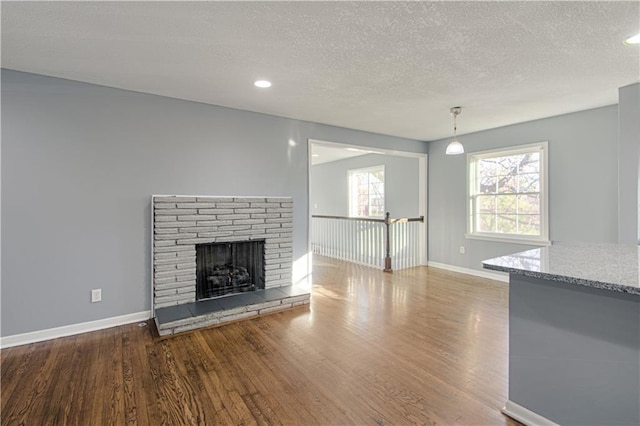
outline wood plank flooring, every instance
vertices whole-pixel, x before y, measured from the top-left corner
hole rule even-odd
[[[518,425],[499,411],[507,398],[507,284],[431,268],[422,267],[386,274],[377,270],[315,256],[311,306],[215,328],[196,331],[162,340],[152,338],[149,328],[133,324],[90,333],[1,350],[1,424],[6,425],[100,425],[105,424],[174,425],[240,425],[244,424],[333,425],[398,425],[411,424]]]

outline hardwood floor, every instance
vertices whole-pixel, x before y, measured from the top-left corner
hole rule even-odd
[[[363,424],[518,425],[499,411],[507,398],[507,284],[431,268],[418,268],[386,274],[372,269],[316,256],[311,306],[216,328],[201,330],[162,340],[153,339],[148,328],[133,324],[90,333],[1,350],[1,424],[49,425],[138,424],[142,425],[219,424],[261,424],[330,425]]]

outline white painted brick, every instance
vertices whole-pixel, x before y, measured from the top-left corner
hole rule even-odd
[[[195,233],[176,233],[174,234],[157,234],[154,236],[155,240],[174,240],[186,238],[193,238],[197,236]]]
[[[245,203],[260,202],[264,202],[266,198],[260,197],[235,197],[234,196],[233,201],[237,203]]]
[[[193,273],[196,273],[196,262],[195,258],[191,261],[179,263],[176,266],[177,269],[180,270],[180,273],[186,273],[188,269],[191,269]]]
[[[283,299],[283,303],[285,303],[292,302],[290,303],[302,302],[306,301],[310,299],[310,294],[304,294],[306,295],[301,295],[285,299],[284,301]]]
[[[251,226],[249,225],[230,225],[228,226],[221,226],[220,225],[219,230],[230,231],[237,231],[251,229]]]
[[[289,241],[291,241],[291,239],[286,239],[290,242],[283,242],[279,243],[280,248],[292,248],[293,244],[293,243]]]
[[[155,285],[159,285],[171,283],[175,283],[176,279],[175,275],[168,275],[157,277],[154,274],[154,283]]]
[[[178,215],[178,220],[181,221],[197,221],[212,220],[216,220],[218,217],[215,215],[200,215],[193,213],[195,214],[185,215]]]
[[[226,242],[245,241],[250,241],[254,239],[261,239],[259,238],[255,238],[248,236],[239,235],[237,236],[223,237],[218,240],[218,242]]]
[[[228,202],[234,198],[230,197],[210,197],[204,196],[202,197],[197,197],[197,201],[200,202],[212,202],[216,203],[223,202]]]
[[[154,278],[157,280],[161,278],[167,277],[171,277],[175,279],[173,280],[176,281],[176,274],[178,271],[174,269],[175,270],[163,271],[154,271]]]
[[[280,217],[285,218],[293,218],[293,214],[292,212],[290,213],[286,213],[282,212],[284,213],[280,213]]]
[[[288,208],[267,208],[266,211],[268,213],[278,213],[285,214],[292,213],[292,209]]]
[[[194,250],[194,254],[195,253],[195,249],[192,245],[192,247],[186,246],[179,246],[175,245],[175,241],[174,244],[163,247],[154,247],[154,253],[163,253],[172,252],[185,251],[189,251]],[[161,241],[164,242],[166,241]]]
[[[176,290],[178,294],[193,293],[195,294],[195,291],[193,287],[191,286],[187,286],[189,287],[177,287]]]
[[[154,212],[156,216],[161,215],[187,215],[196,214],[198,210],[194,209],[167,209],[157,210],[157,208]]]
[[[155,216],[154,219],[155,224],[159,223],[160,222],[166,222],[177,221],[177,216],[166,216],[160,215],[162,216]]]
[[[293,306],[290,304],[285,304],[278,306],[274,307],[266,308],[259,310],[259,314],[261,315],[284,310],[289,309]]]
[[[268,236],[271,238],[281,238],[280,233],[282,232],[282,228],[279,227],[279,223],[274,225],[278,225],[278,227],[277,228],[267,229],[266,232],[271,235]]]
[[[289,251],[280,252],[279,254],[280,258],[291,258],[292,252],[291,250],[287,250]]]
[[[196,226],[196,222],[179,222],[176,220],[172,220],[174,221],[158,222],[154,224],[155,228],[169,228],[173,227],[176,228],[180,226]]]
[[[287,223],[282,223],[282,228],[293,228],[293,223],[291,222],[285,222]]]
[[[212,215],[227,214],[233,214],[234,210],[233,209],[229,209],[213,208],[209,207],[211,208],[203,209],[198,209],[198,214]]]
[[[240,219],[248,219],[250,218],[250,214],[232,214],[228,215],[218,215],[217,218],[221,220],[235,220],[233,221]]]
[[[173,289],[177,291],[177,292],[194,291],[195,282],[173,282],[171,283],[155,284],[153,289],[158,290]],[[179,289],[186,289],[183,291]]]
[[[250,205],[251,208],[275,208],[280,207],[279,203],[258,202],[257,202],[251,202]]]
[[[216,205],[212,202],[193,202],[189,203],[179,203],[177,204],[177,208],[191,209],[195,208],[199,209],[202,208],[209,208],[209,209],[215,206]]]
[[[220,319],[220,323],[228,322],[246,318],[249,318],[257,315],[257,311],[249,311],[251,312],[246,312],[233,315],[229,315],[225,316]]]
[[[274,244],[277,243],[281,245],[279,246],[282,247],[281,243],[284,243],[291,242],[291,238],[270,238],[269,241],[270,244]]]
[[[237,208],[239,209],[235,209],[234,213],[243,214],[243,213],[254,214],[265,213],[265,209],[263,208]]]
[[[176,264],[157,264],[157,262],[155,266],[154,264],[154,270],[157,274],[159,272],[174,271],[174,273],[177,269]]]
[[[161,203],[156,202],[154,206],[155,209],[171,209],[176,208],[176,203],[167,203],[159,202]]]
[[[278,243],[271,243],[269,238],[268,240],[267,238],[265,245],[265,250],[276,250],[280,248]]]
[[[280,268],[279,264],[265,264],[264,269],[265,267],[265,271],[269,271],[277,269],[279,270]]]
[[[199,237],[201,238],[197,238],[181,239],[177,240],[177,244],[191,246],[189,245],[200,244],[211,243],[216,242],[216,238],[214,237]]]
[[[234,232],[234,236],[256,236],[254,237],[260,236],[264,236],[265,234],[265,230],[261,229],[251,229],[247,230],[242,230],[236,231]]]
[[[154,231],[155,234],[173,234],[178,233],[178,228],[155,228]]]
[[[253,219],[266,219],[266,222],[269,223],[269,220],[278,219],[280,219],[280,214],[278,213],[254,213],[249,216]]]
[[[272,229],[277,228],[275,229],[280,229],[280,224],[269,224],[262,223],[258,224],[251,225],[252,229],[267,229],[267,233],[268,232]]]
[[[270,254],[265,254],[264,257],[265,260],[272,259],[277,259],[281,256],[277,253],[268,253]]]
[[[189,202],[196,201],[196,197],[174,196],[167,196],[165,197],[161,196],[157,196],[159,197],[154,197],[154,201],[159,202]]]
[[[242,219],[240,220],[233,220],[233,224],[236,225],[247,225],[258,224],[262,224],[264,223],[264,219]]]
[[[174,294],[165,296],[157,297],[155,298],[157,303],[169,302],[174,301],[179,303],[176,304],[195,302],[195,292],[193,295],[189,294]]]
[[[176,281],[179,281],[196,280],[196,276],[195,271],[191,273],[184,273],[189,271],[177,271],[179,272],[176,276]]]
[[[280,233],[280,238],[278,239],[282,239],[285,238],[291,241],[293,236],[290,229],[283,229]]]
[[[232,225],[232,220],[214,220],[212,221],[197,221],[197,225],[195,226],[221,226]]]
[[[161,297],[172,295],[176,295],[177,294],[177,290],[173,288],[169,289],[156,289],[154,292],[154,294],[156,298]]]
[[[292,303],[292,307],[296,307],[310,304],[310,300],[308,298],[307,300],[294,302]]]
[[[267,200],[267,202],[281,203],[282,202],[292,202],[292,198],[290,197],[268,197]]]
[[[251,203],[247,202],[243,203],[237,202],[239,203],[233,202],[229,202],[231,203],[216,203],[216,207],[223,208],[230,208],[234,209],[239,208],[249,208]]]
[[[168,240],[160,241],[154,238],[154,250],[158,250],[158,248],[171,246],[175,246],[176,244],[176,242],[172,240]]]
[[[184,233],[191,233],[214,232],[218,231],[218,227],[216,226],[193,226],[195,227],[181,228],[180,228],[179,232]]]
[[[280,214],[276,213],[269,214],[273,216],[275,215],[275,217],[271,217],[266,219],[266,223],[291,223],[292,219],[290,218],[285,218],[279,217],[279,215]]]
[[[283,208],[293,209],[293,203],[291,202],[285,202],[280,204],[280,207]]]
[[[275,301],[271,301],[248,306],[248,310],[256,310],[258,311],[262,309],[274,307],[283,305],[282,304],[282,300],[273,300]]]
[[[234,232],[219,230],[218,231],[212,232],[200,232],[198,233],[198,237],[202,238],[221,237],[232,236]]]

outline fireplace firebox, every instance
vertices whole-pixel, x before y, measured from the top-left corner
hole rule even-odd
[[[265,288],[264,248],[265,240],[254,240],[250,241],[196,244],[196,300],[213,298],[231,294],[247,292]]]

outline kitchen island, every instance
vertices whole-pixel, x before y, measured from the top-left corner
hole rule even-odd
[[[509,273],[509,400],[505,403],[504,413],[528,425],[546,424],[577,425],[640,425],[640,258],[638,246],[594,243],[554,243],[553,245],[484,261],[484,268]]]

